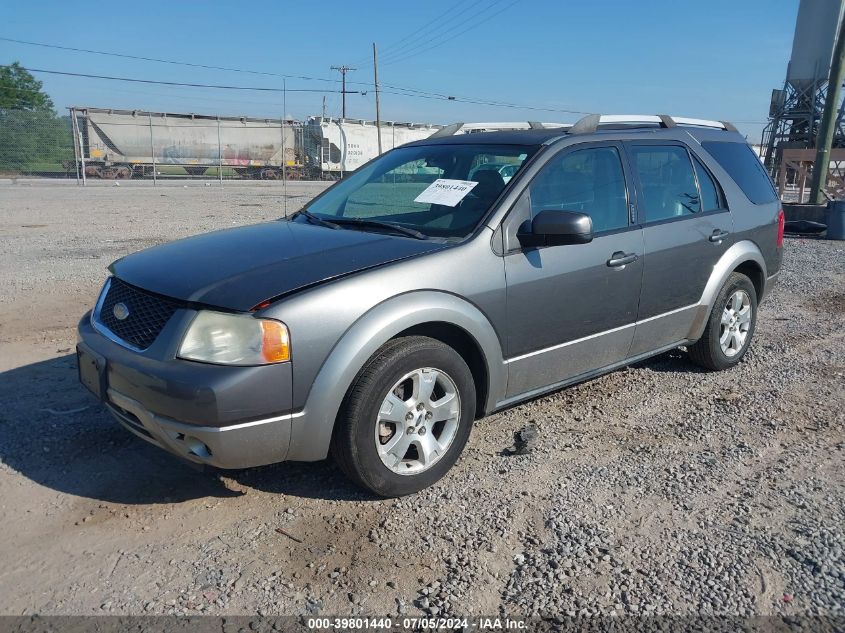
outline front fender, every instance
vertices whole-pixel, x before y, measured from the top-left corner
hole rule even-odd
[[[335,421],[346,393],[359,371],[373,354],[389,340],[408,328],[426,323],[443,322],[458,326],[474,338],[482,352],[487,368],[487,410],[491,410],[496,401],[505,393],[507,378],[500,341],[490,321],[476,306],[452,294],[429,290],[413,292],[393,297],[374,307],[364,314],[344,333],[323,364],[312,385],[302,412],[292,418],[291,441],[288,460],[311,461],[323,459],[327,456]]]
[[[708,319],[718,294],[732,272],[743,263],[749,261],[755,262],[762,270],[764,284],[767,279],[767,268],[765,260],[759,248],[752,241],[744,240],[736,243],[727,249],[715,265],[696,308],[695,314],[688,338],[693,341],[698,340],[703,334]]]

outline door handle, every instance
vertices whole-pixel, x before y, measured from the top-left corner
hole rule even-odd
[[[618,251],[613,253],[607,261],[607,266],[612,267],[622,267],[630,263],[632,263],[638,260],[638,255],[634,253],[625,253],[621,251]]]
[[[708,238],[710,242],[716,243],[720,242],[728,236],[730,232],[717,229],[715,229],[712,234]]]

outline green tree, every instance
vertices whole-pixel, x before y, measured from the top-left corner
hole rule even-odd
[[[0,67],[0,112],[13,109],[55,114],[53,102],[43,90],[43,83],[37,80],[17,61],[10,65]]]
[[[37,171],[64,171],[64,164],[73,161],[73,144],[69,117],[57,117],[52,100],[43,90],[42,82],[38,81],[16,61],[12,65],[0,66],[0,170],[5,172],[22,173]]]

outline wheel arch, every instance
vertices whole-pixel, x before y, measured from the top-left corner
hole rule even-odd
[[[425,336],[440,341],[455,350],[466,362],[472,375],[476,389],[476,418],[483,417],[487,412],[487,396],[489,392],[489,373],[488,362],[477,340],[464,329],[452,323],[443,321],[429,321],[411,327],[397,334],[393,339],[405,336]]]
[[[475,378],[483,375],[483,384],[476,384],[477,391],[484,393],[482,411],[491,411],[498,398],[504,394],[507,380],[501,342],[489,319],[479,308],[466,300],[446,292],[426,290],[396,296],[372,308],[353,323],[340,338],[319,370],[310,390],[303,409],[292,418],[291,441],[288,459],[306,461],[322,460],[327,456],[336,418],[347,392],[361,369],[377,350],[391,339],[408,334],[431,336],[446,343],[462,347],[464,356]]]
[[[765,291],[765,274],[763,268],[754,259],[750,259],[744,261],[734,268],[733,272],[737,272],[742,274],[749,278],[754,286],[758,301],[762,300],[763,295]]]
[[[758,246],[750,240],[743,240],[733,244],[720,258],[714,267],[702,294],[688,339],[695,342],[702,336],[709,316],[719,292],[732,272],[741,272],[750,278],[758,294],[758,302],[762,299],[765,289],[767,269],[765,260]]]

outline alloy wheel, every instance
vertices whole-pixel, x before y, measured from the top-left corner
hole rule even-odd
[[[752,319],[752,310],[751,299],[746,291],[740,289],[731,294],[723,310],[720,325],[720,332],[719,343],[723,353],[730,358],[741,352],[747,341]]]
[[[460,421],[461,404],[459,391],[453,379],[442,370],[427,367],[414,370],[401,377],[388,392],[381,404],[375,426],[375,440],[378,453],[382,463],[394,473],[402,475],[416,475],[429,469],[445,455],[454,440]]]

